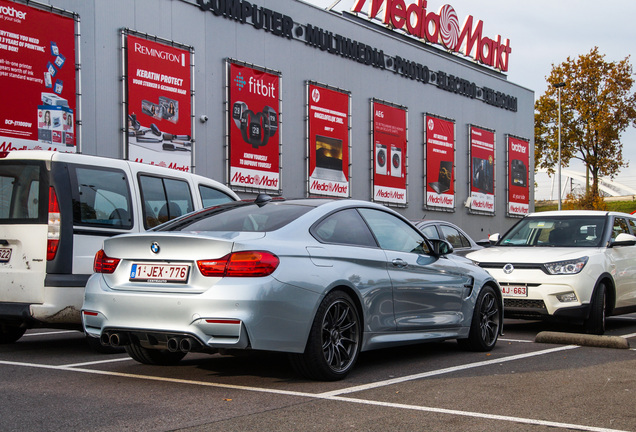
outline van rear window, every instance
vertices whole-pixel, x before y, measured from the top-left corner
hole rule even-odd
[[[78,225],[104,227],[123,229],[131,229],[133,225],[133,218],[131,194],[128,185],[126,174],[121,170],[91,167],[80,165],[72,165],[70,170],[73,190],[73,203],[74,223]]]
[[[1,161],[0,166],[0,220],[4,223],[48,223],[48,181],[47,172],[43,162],[39,161]]]

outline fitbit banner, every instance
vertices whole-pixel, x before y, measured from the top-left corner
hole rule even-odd
[[[350,197],[349,183],[350,149],[349,131],[350,119],[349,105],[350,97],[348,93],[334,90],[315,84],[308,84],[308,132],[309,194],[342,197]]]
[[[250,190],[276,191],[280,194],[280,148],[278,131],[280,106],[280,76],[228,61],[228,81],[231,112],[231,118],[229,122],[229,185]]]
[[[191,84],[190,50],[124,33],[124,45],[126,50],[127,122],[126,140],[129,160],[167,167],[187,172],[191,171],[193,143],[192,135]]]
[[[470,189],[470,210],[476,212],[489,213],[494,214],[495,209],[494,202],[494,175],[495,135],[493,131],[469,125],[470,154],[470,176],[471,180]]]
[[[405,108],[390,105],[372,100],[373,124],[373,135],[372,139],[373,147],[373,201],[389,204],[407,205],[406,188],[406,168],[407,144],[406,125],[407,121]]]
[[[425,144],[426,202],[426,208],[455,209],[454,171],[455,151],[455,125],[454,121],[440,118],[430,114],[424,114],[425,132]]]
[[[530,146],[528,140],[507,135],[508,165],[508,214],[512,216],[524,216],[528,214],[529,210],[529,178],[528,174]]]
[[[0,104],[0,151],[40,149],[75,153],[77,141],[75,124],[76,108],[76,87],[75,20],[68,12],[57,14],[48,6],[46,11],[11,1],[0,0],[0,86],[4,103]]]

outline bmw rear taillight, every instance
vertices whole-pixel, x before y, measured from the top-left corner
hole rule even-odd
[[[118,266],[120,259],[108,257],[102,249],[97,252],[95,256],[93,269],[95,273],[99,273],[112,274]]]
[[[58,201],[55,189],[51,186],[49,190],[48,219],[47,246],[47,260],[53,260],[55,257],[59,246],[61,221],[60,210]]]
[[[275,255],[269,252],[263,251],[243,251],[231,253],[219,259],[211,260],[201,260],[197,261],[198,268],[203,276],[210,277],[261,277],[270,275],[275,271],[279,264],[279,258]]]

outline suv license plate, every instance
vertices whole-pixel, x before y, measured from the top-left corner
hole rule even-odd
[[[503,286],[502,284],[501,289],[503,295],[507,297],[527,297],[528,293],[527,292],[527,286],[517,285],[513,285]]]
[[[0,262],[9,262],[11,257],[12,251],[12,249],[10,248],[0,248]]]
[[[185,283],[189,273],[190,265],[148,264],[133,264],[131,270],[130,277],[130,281],[147,282],[156,282],[160,283],[173,282]]]

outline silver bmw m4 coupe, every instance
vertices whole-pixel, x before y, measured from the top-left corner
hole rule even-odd
[[[496,281],[485,271],[463,257],[452,254],[452,246],[444,240],[426,238],[410,222],[391,209],[367,201],[316,199],[283,200],[262,195],[253,201],[234,202],[187,214],[143,234],[123,235],[107,239],[95,258],[94,271],[87,285],[82,313],[85,332],[105,345],[123,346],[132,358],[144,364],[176,364],[190,351],[213,353],[223,350],[265,350],[289,353],[292,365],[302,376],[319,380],[342,380],[352,369],[361,351],[407,344],[454,339],[469,350],[488,351],[495,346],[503,324],[501,291]]]

